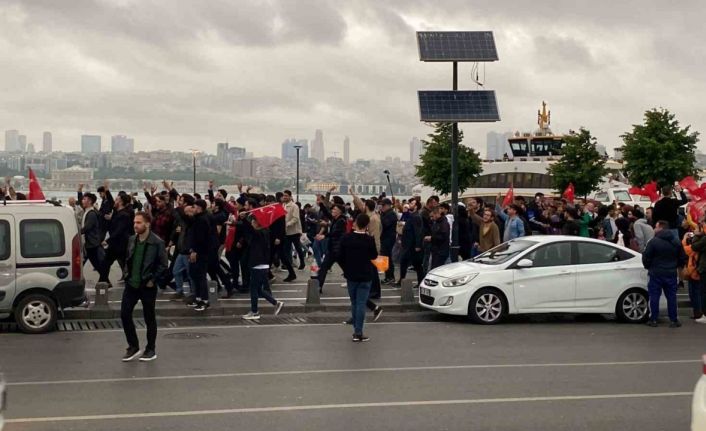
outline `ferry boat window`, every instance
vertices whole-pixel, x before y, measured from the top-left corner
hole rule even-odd
[[[609,200],[608,193],[606,192],[599,192],[595,194],[594,199],[595,200],[601,202],[608,202]]]
[[[512,151],[514,157],[524,157],[528,155],[528,146],[527,139],[518,139],[514,140],[509,140]]]
[[[535,174],[533,177],[531,187],[534,188],[543,188],[542,181],[542,174]]]
[[[489,175],[488,176],[488,187],[493,188],[497,187],[497,175],[493,174]]]
[[[504,173],[501,173],[497,174],[498,178],[497,183],[498,187],[504,187],[509,186],[508,175],[509,174]]]
[[[524,188],[531,188],[532,186],[533,178],[533,174],[531,173],[525,173],[524,176],[523,181],[522,183]]]
[[[628,192],[624,190],[614,191],[615,200],[619,202],[624,202],[631,201],[631,198]]]

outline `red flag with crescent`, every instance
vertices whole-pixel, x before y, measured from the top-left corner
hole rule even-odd
[[[575,197],[575,189],[573,183],[569,183],[569,184],[565,190],[562,195],[569,203],[574,203]]]
[[[283,205],[279,204],[273,204],[252,210],[251,213],[261,227],[267,228],[271,225],[278,219],[285,216],[287,212]]]
[[[29,168],[29,189],[28,200],[45,200],[45,197],[43,193],[40,185],[36,176],[31,168]]]
[[[652,202],[656,202],[659,198],[657,183],[653,181],[641,187],[633,186],[628,191],[630,195],[648,196]]]
[[[514,188],[512,184],[511,184],[506,195],[505,196],[502,204],[504,208],[505,207],[506,207],[514,202]]]

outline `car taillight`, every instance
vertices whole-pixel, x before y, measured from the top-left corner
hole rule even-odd
[[[82,271],[82,266],[81,247],[80,238],[78,234],[73,237],[72,243],[72,280],[76,281],[81,279]]]

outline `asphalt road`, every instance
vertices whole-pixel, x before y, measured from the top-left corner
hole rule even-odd
[[[625,325],[609,322],[552,321],[523,321],[487,328],[456,321],[369,324],[366,331],[373,338],[369,343],[355,344],[350,341],[350,328],[342,325],[283,325],[160,329],[157,347],[159,358],[153,363],[120,363],[125,344],[121,331],[58,333],[36,336],[0,334],[0,361],[9,382],[8,430],[234,430],[325,430],[609,430],[638,431],[687,430],[689,425],[691,393],[701,371],[700,357],[706,350],[703,341],[704,327],[687,321],[681,330]]]

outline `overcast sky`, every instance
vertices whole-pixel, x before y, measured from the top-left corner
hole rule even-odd
[[[226,140],[261,155],[279,154],[281,141],[289,137],[312,139],[316,128],[323,129],[327,156],[342,149],[344,135],[351,137],[351,158],[408,157],[410,137],[426,135],[430,129],[418,121],[417,89],[451,89],[451,64],[419,62],[415,37],[416,30],[493,30],[501,61],[485,66],[486,88],[496,90],[502,119],[500,123],[465,125],[466,144],[484,153],[487,131],[529,131],[536,126],[536,112],[543,99],[550,105],[555,133],[586,126],[610,149],[620,144],[619,135],[641,120],[644,110],[663,105],[699,132],[706,130],[704,67],[706,63],[706,2],[691,0],[674,3],[648,0],[585,1],[439,0],[332,1],[314,0],[221,1],[143,0],[0,0],[0,92],[0,129],[18,129],[40,148],[42,130],[53,131],[55,149],[79,150],[81,134],[102,134],[104,150],[109,148],[110,135],[126,134],[135,138],[136,150],[198,148],[214,153],[216,143]],[[474,89],[468,64],[460,65],[460,88]]]

